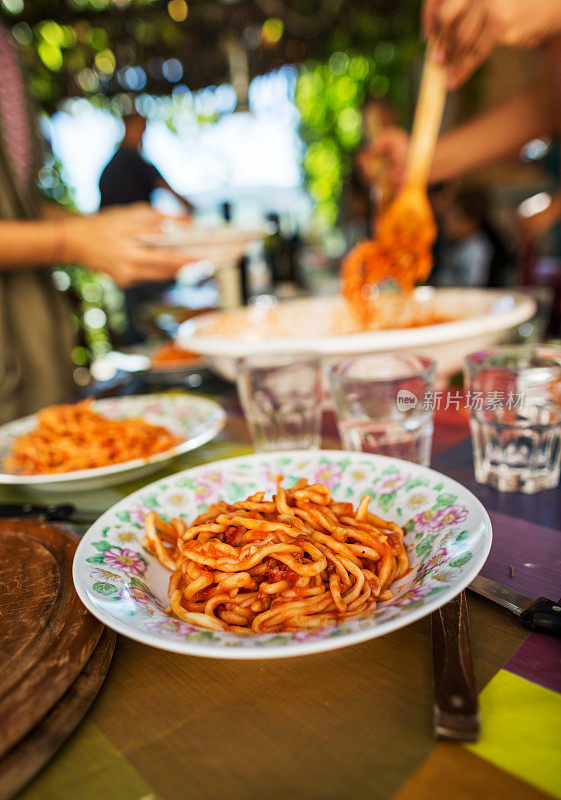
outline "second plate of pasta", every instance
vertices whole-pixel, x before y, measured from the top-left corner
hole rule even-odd
[[[105,513],[90,529],[78,548],[74,564],[74,581],[79,595],[89,610],[110,628],[146,644],[187,654],[229,658],[272,658],[319,652],[363,641],[396,630],[434,611],[461,591],[481,569],[491,545],[491,526],[485,509],[469,491],[447,477],[422,466],[381,456],[339,451],[296,451],[243,456],[187,470],[156,482],[130,495]]]
[[[170,393],[113,398],[49,407],[33,415],[0,426],[0,484],[14,485],[41,492],[68,493],[101,488],[139,478],[156,470],[177,456],[199,447],[216,436],[224,426],[226,417],[220,405],[213,400],[183,393]]]

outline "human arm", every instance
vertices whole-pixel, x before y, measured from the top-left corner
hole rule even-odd
[[[524,144],[534,138],[551,133],[558,124],[556,101],[556,92],[549,76],[550,54],[547,53],[535,79],[525,88],[495,108],[488,111],[471,121],[441,136],[438,140],[429,179],[433,183],[458,177],[497,159],[517,153]],[[405,131],[395,128],[388,128],[381,132],[375,143],[360,154],[359,163],[367,177],[371,179],[380,157],[386,161],[392,185],[397,188],[403,183],[407,163],[409,139]]]
[[[183,254],[168,250],[143,247],[135,241],[136,235],[158,229],[163,217],[145,204],[136,204],[128,207],[111,209],[89,217],[66,215],[62,218],[32,221],[0,221],[0,270],[10,270],[48,266],[55,263],[78,263],[109,275],[121,286],[127,286],[142,280],[161,280],[171,277],[189,259]]]
[[[435,56],[439,62],[447,67],[450,89],[462,84],[471,73],[478,67],[497,46],[536,47],[552,36],[561,32],[561,15],[558,0],[460,0],[425,0],[422,17],[425,37],[437,39],[438,45]]]
[[[544,79],[542,70],[539,77],[527,87],[501,104],[463,125],[441,136],[438,141],[430,174],[430,182],[436,182],[457,177],[498,159],[517,154],[528,141],[538,137],[550,134],[556,126],[556,113],[553,94],[550,90],[551,83]]]

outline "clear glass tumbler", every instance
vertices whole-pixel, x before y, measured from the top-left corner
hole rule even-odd
[[[385,353],[352,357],[332,365],[328,369],[329,380],[336,411],[339,434],[345,449],[386,455],[426,465],[430,464],[430,457],[433,428],[433,409],[435,362],[423,356],[404,353]]]
[[[322,387],[322,367],[320,357],[314,353],[291,354],[274,353],[265,355],[257,355],[236,359],[236,369],[238,393],[243,410],[249,425],[255,450],[260,451],[319,448],[321,443]]]
[[[518,491],[530,494],[556,486],[559,482],[561,453],[561,347],[535,345],[502,347],[471,354],[465,359],[466,404],[469,410],[474,457],[475,478],[480,483],[488,484],[503,492]]]

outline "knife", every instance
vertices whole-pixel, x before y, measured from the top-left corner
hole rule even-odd
[[[472,582],[468,588],[502,606],[517,615],[521,623],[531,631],[551,634],[561,637],[561,602],[556,602],[544,597],[534,599],[479,575]]]
[[[433,730],[437,737],[454,741],[477,741],[480,729],[480,719],[471,652],[469,629],[469,620],[465,593],[463,592],[454,599],[433,613],[431,618],[433,662],[434,694]]]
[[[72,503],[60,504],[38,505],[30,503],[8,503],[6,504],[0,504],[0,518],[37,518],[43,521],[57,521],[73,523],[91,524],[97,520],[101,513],[79,510]]]

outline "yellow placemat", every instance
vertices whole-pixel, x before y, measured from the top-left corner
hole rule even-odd
[[[561,695],[501,669],[479,695],[481,709],[482,725],[481,739],[476,743],[466,745],[469,750],[499,767],[538,787],[556,797],[561,798]]]

